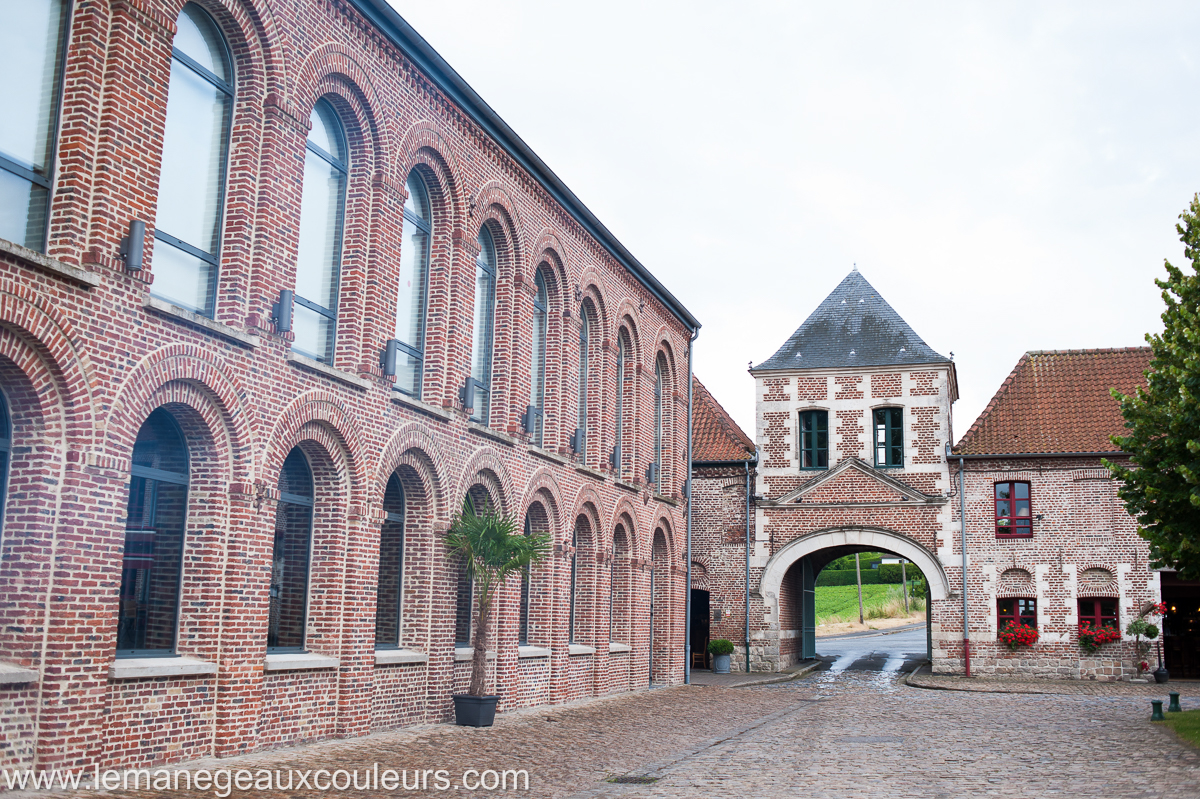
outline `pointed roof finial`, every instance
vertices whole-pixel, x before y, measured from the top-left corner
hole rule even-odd
[[[856,262],[854,262],[852,268],[852,272],[857,272],[857,266]]]

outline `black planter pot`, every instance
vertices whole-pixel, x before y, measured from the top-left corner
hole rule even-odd
[[[1156,683],[1167,683],[1169,678],[1169,673],[1165,666],[1160,665],[1158,669],[1153,672]]]
[[[456,724],[460,726],[489,727],[493,725],[499,695],[485,696],[477,696],[465,694],[454,694],[453,698],[455,707],[455,716]]]

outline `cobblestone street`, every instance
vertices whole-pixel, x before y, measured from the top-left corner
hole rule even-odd
[[[556,708],[537,709],[500,716],[492,729],[427,726],[350,741],[328,742],[233,759],[189,764],[189,768],[353,771],[446,769],[452,793],[466,769],[527,769],[530,789],[514,793],[538,797],[919,797],[1200,797],[1200,753],[1179,742],[1169,730],[1149,724],[1148,687],[1119,685],[1092,694],[1023,694],[923,689],[906,685],[898,673],[870,669],[866,660],[846,667],[822,670],[787,683],[741,688],[699,686],[665,689]],[[354,790],[232,791],[232,796],[338,796],[441,795],[429,777],[427,790]],[[1184,709],[1200,707],[1200,684],[1172,684],[1184,693]],[[212,791],[173,794],[115,791],[116,796],[215,795]],[[613,777],[644,777],[655,781],[641,784],[612,783]]]

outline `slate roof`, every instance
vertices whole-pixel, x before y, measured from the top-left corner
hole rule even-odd
[[[1109,436],[1122,433],[1124,429],[1118,403],[1109,393],[1112,387],[1124,394],[1131,394],[1137,386],[1144,385],[1151,358],[1150,347],[1133,348],[1026,352],[982,413],[953,450],[954,454],[988,454],[1114,452],[1119,449],[1109,441]]]
[[[753,369],[770,370],[858,366],[900,366],[931,363],[946,363],[950,360],[931,349],[907,324],[858,271],[854,269],[828,296],[773,356]]]
[[[755,444],[740,428],[732,418],[699,380],[693,376],[693,461],[722,461],[753,460],[755,453]]]

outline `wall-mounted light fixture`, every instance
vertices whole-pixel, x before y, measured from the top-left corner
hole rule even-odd
[[[621,448],[619,444],[614,446],[611,452],[609,460],[611,466],[614,470],[619,472],[621,461]]]
[[[129,225],[128,235],[121,240],[120,249],[120,254],[128,271],[140,271],[143,267],[143,259],[146,222],[139,220],[132,220]]]
[[[583,428],[576,428],[570,438],[569,443],[571,450],[576,454],[582,453],[583,443]]]
[[[533,435],[537,428],[537,418],[541,416],[542,411],[534,405],[528,405],[526,412],[523,417],[523,426],[527,434]]]
[[[397,363],[399,351],[399,341],[395,339],[391,339],[386,342],[386,347],[382,350],[380,364],[384,375],[390,377],[395,376],[397,371]]]
[[[460,390],[460,401],[464,409],[474,409],[476,387],[482,385],[479,381],[469,375],[465,380],[464,384]]]
[[[294,291],[285,289],[280,291],[279,300],[272,307],[272,320],[278,333],[290,332],[292,325],[294,298]]]
[[[659,464],[651,462],[647,468],[646,473],[646,482],[656,484],[658,483],[659,475]]]

